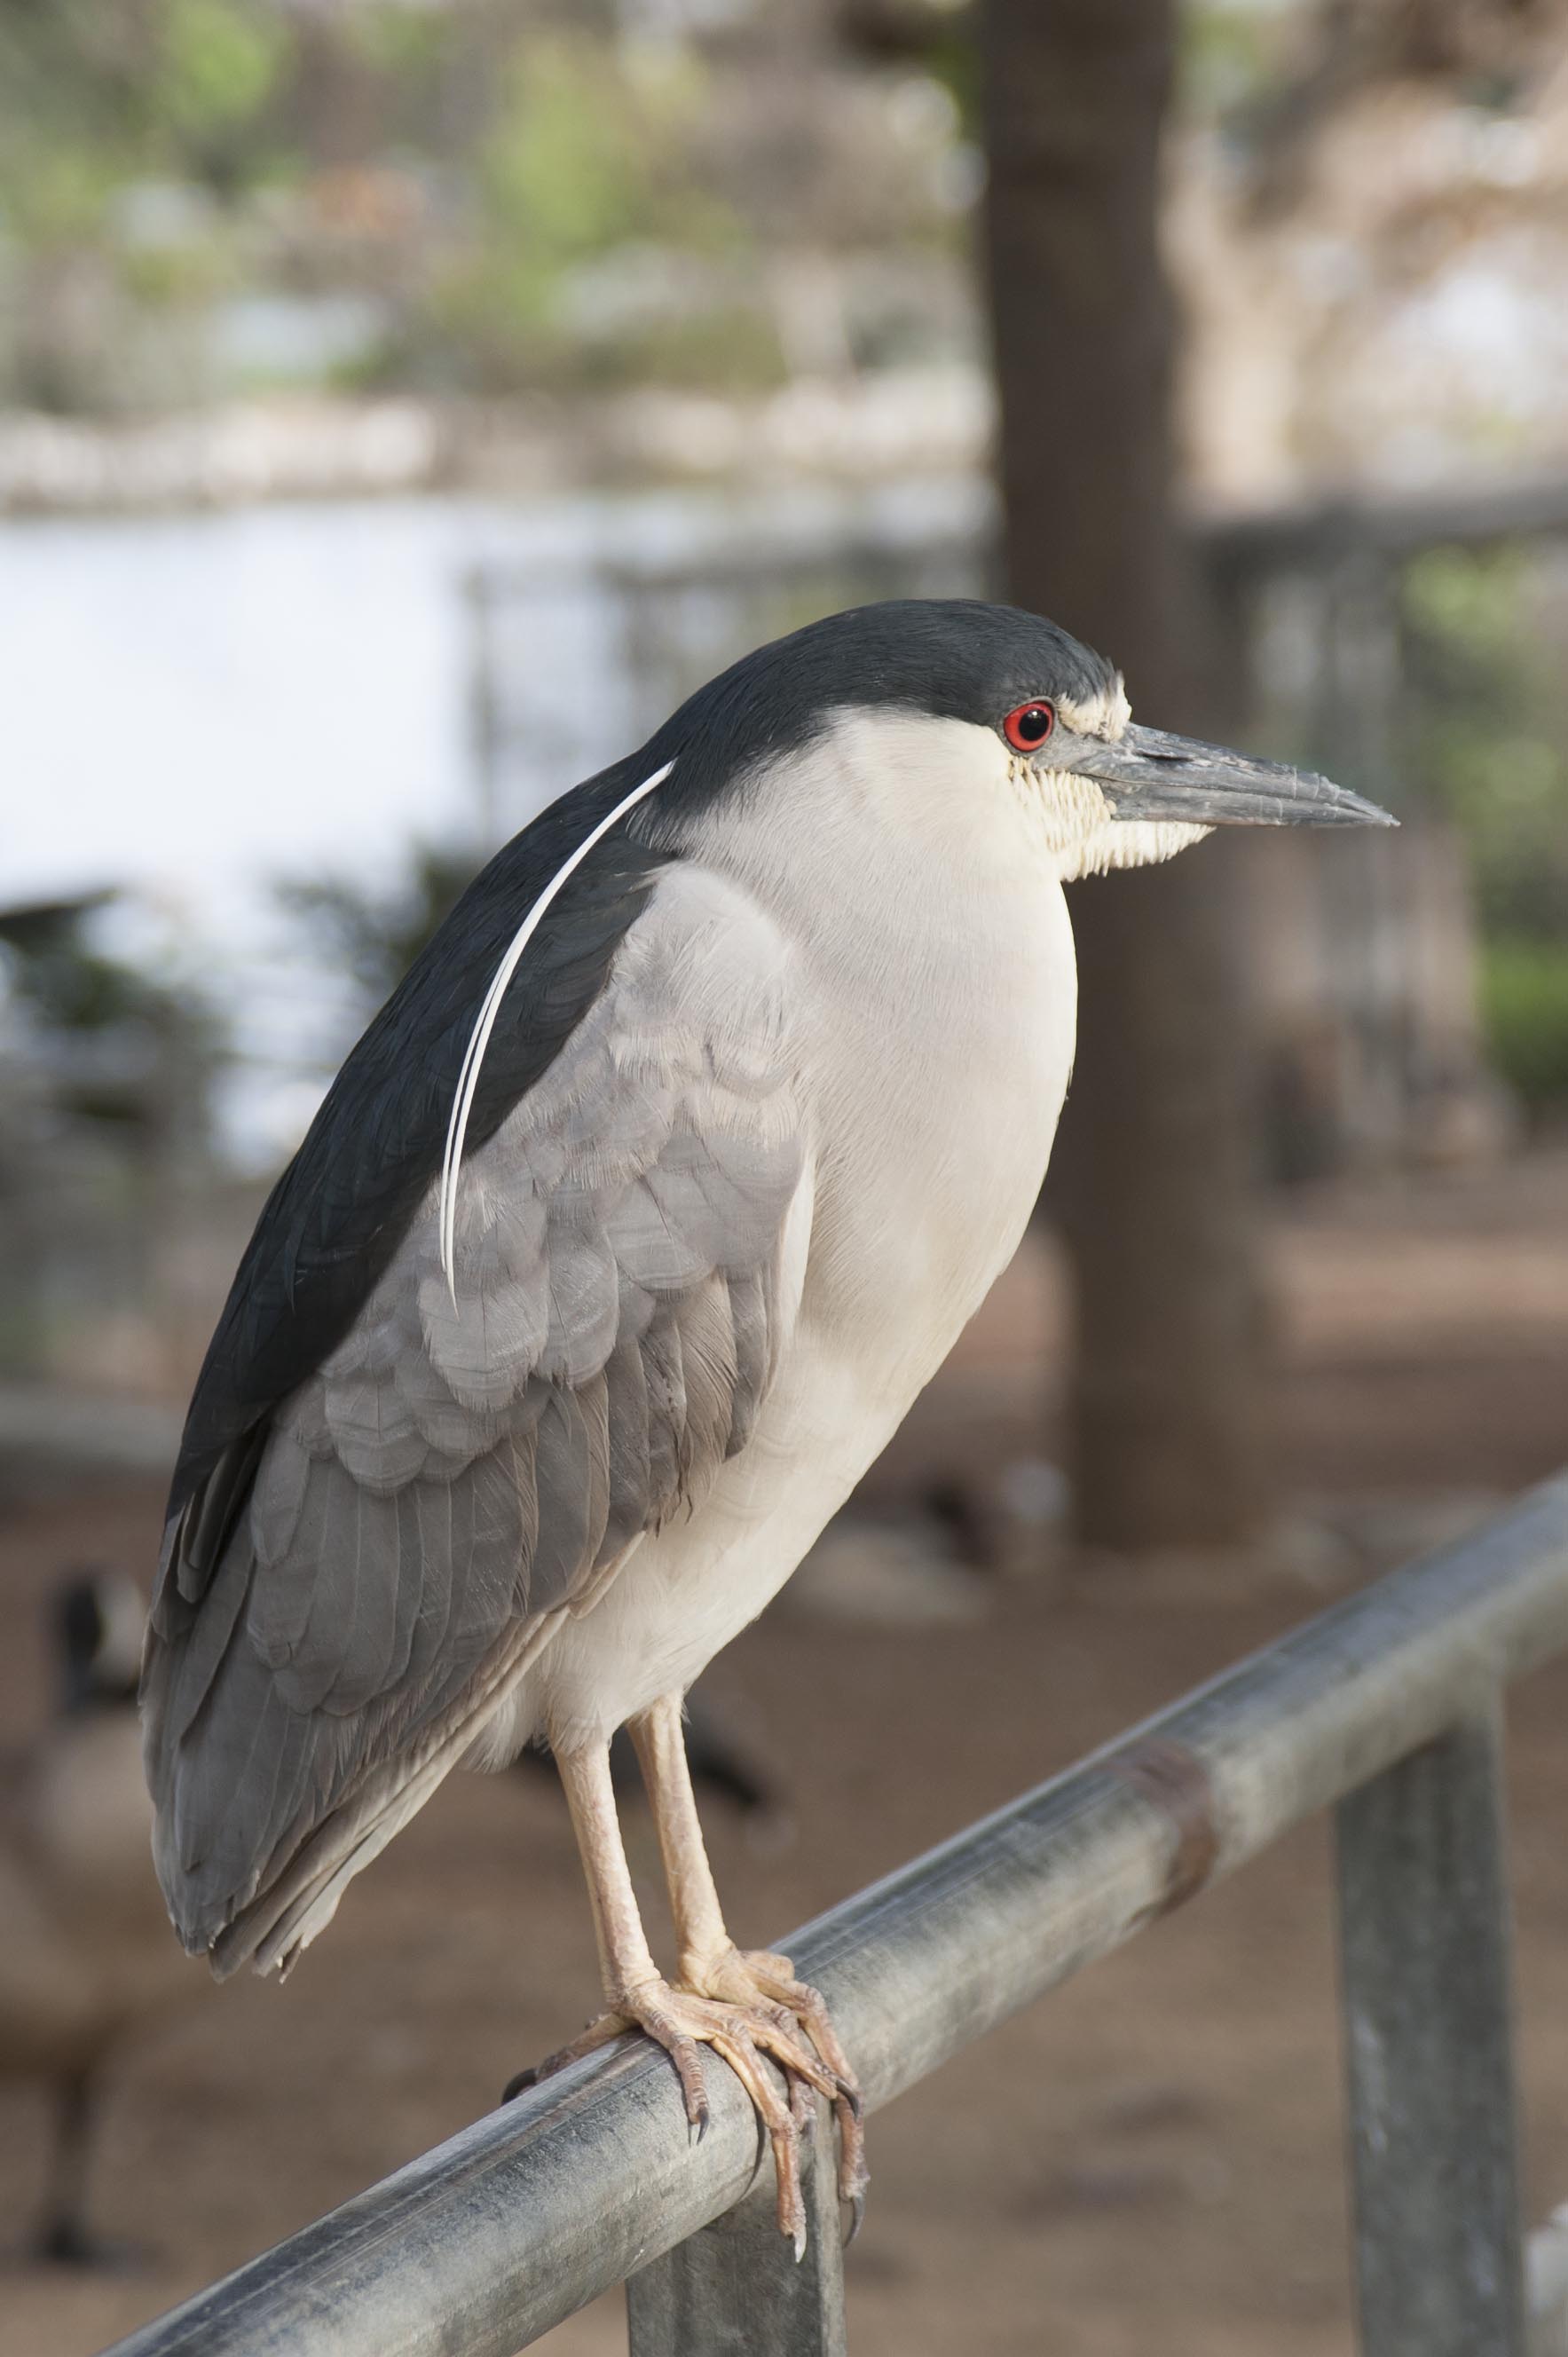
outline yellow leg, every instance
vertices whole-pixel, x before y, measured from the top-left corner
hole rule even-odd
[[[680,1694],[664,1695],[628,1725],[652,1804],[677,1936],[679,1985],[699,1996],[742,2005],[765,2017],[781,2015],[805,2029],[819,2057],[836,2081],[834,2105],[840,2130],[840,2194],[853,2211],[852,2233],[858,2227],[867,2183],[859,2093],[852,2070],[819,1991],[796,1978],[790,1960],[768,1952],[738,1951],[725,1927],[701,1828],[683,1738]]]
[[[610,1775],[607,1743],[556,1755],[589,1891],[607,2010],[568,2046],[510,2083],[509,2096],[602,2045],[628,2028],[641,2028],[669,2052],[680,2078],[689,2125],[700,2137],[710,2115],[699,2047],[706,2043],[731,2067],[749,2095],[768,2134],[775,2159],[779,2226],[803,2251],[807,2220],[800,2171],[800,2117],[765,2067],[764,2056],[781,2066],[790,2085],[801,2083],[832,2098],[841,2092],[834,2073],[802,2041],[788,2011],[671,1986],[660,1975],[646,1940],[621,1837]]]

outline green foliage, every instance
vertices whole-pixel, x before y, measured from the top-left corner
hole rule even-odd
[[[1249,0],[1196,0],[1181,12],[1178,78],[1181,112],[1202,118],[1230,115],[1256,102],[1270,89],[1275,75],[1276,30]]]
[[[232,201],[265,167],[272,144],[265,113],[293,52],[295,35],[286,14],[254,0],[0,0],[0,239],[8,249],[7,347],[0,345],[0,395],[66,409],[137,395],[125,346],[141,317],[207,303],[233,281],[236,259]],[[132,224],[141,199],[144,221],[163,199],[164,227],[146,236]]]
[[[120,174],[103,152],[61,140],[59,144],[16,142],[0,165],[0,202],[9,233],[32,245],[60,247],[77,242],[99,231]]]
[[[941,250],[957,239],[950,109],[898,110],[897,87],[875,74],[815,141],[792,86],[774,124],[767,42],[637,38],[607,0],[358,0],[351,6],[285,6],[281,0],[0,0],[0,398],[74,409],[159,406],[238,387],[269,329],[260,309],[233,335],[220,301],[241,288],[303,306],[357,298],[377,328],[340,371],[329,334],[303,369],[315,381],[499,390],[658,381],[754,388],[780,382],[790,309],[765,262],[795,245]],[[961,13],[935,8],[926,70],[974,117],[973,44]],[[314,351],[309,319],[293,351]],[[875,354],[875,325],[854,345]]]
[[[493,379],[538,374],[570,339],[560,307],[571,271],[625,246],[678,248],[687,254],[728,255],[742,243],[738,220],[693,174],[687,157],[705,92],[696,62],[677,53],[610,48],[565,34],[549,34],[521,42],[507,70],[496,117],[480,148],[477,178],[478,235],[472,249],[446,276],[435,298],[446,320],[470,332]],[[632,324],[626,334],[636,344],[640,330]]]
[[[252,121],[272,94],[290,51],[290,36],[284,17],[252,0],[245,6],[233,0],[165,0],[159,28],[159,62],[149,99],[153,120],[180,139],[201,143],[218,133]]]
[[[1525,551],[1507,547],[1484,554],[1441,548],[1418,556],[1404,571],[1405,673],[1410,690],[1410,759],[1412,773],[1436,792],[1461,827],[1470,846],[1484,929],[1492,936],[1568,938],[1568,768],[1563,749],[1568,713],[1563,683],[1547,651],[1555,632],[1538,612],[1537,576]]]
[[[256,0],[120,0],[109,10],[90,0],[54,0],[47,6],[0,0],[0,208],[14,236],[77,239],[102,226],[108,200],[120,187],[139,178],[201,178],[215,142],[256,121],[285,68],[294,43],[286,16]]]
[[[1492,1059],[1499,1073],[1530,1109],[1568,1106],[1568,942],[1514,939],[1495,940],[1484,945],[1482,967],[1482,1010]]]
[[[957,10],[950,17],[935,17],[929,41],[923,46],[919,58],[919,69],[944,90],[954,103],[956,124],[962,138],[979,146],[983,135],[981,55],[972,19]]]
[[[1462,830],[1469,848],[1482,930],[1482,1010],[1492,1058],[1499,1072],[1530,1108],[1568,1103],[1568,765],[1563,750],[1568,721],[1565,684],[1550,650],[1562,637],[1563,615],[1552,609],[1550,579],[1526,548],[1506,546],[1491,551],[1431,550],[1411,562],[1403,576],[1406,676],[1410,707],[1410,758],[1414,774],[1439,797]]]
[[[98,227],[113,187],[134,160],[134,145],[125,118],[125,77],[117,60],[97,49],[83,8],[71,0],[53,8],[30,7],[22,0],[0,0],[0,218],[9,237],[26,246],[70,241]]]

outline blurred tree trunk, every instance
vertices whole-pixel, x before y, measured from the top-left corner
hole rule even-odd
[[[1070,1445],[1080,1536],[1118,1547],[1233,1541],[1256,1533],[1269,1504],[1261,1413],[1246,1104],[1226,857],[1212,842],[1165,867],[1083,882],[1070,892],[1080,977],[1079,1053],[1051,1185],[1075,1269],[1079,1323]],[[989,175],[985,232],[1001,415],[1001,473],[1010,594],[1109,654],[1123,670],[1135,713],[1157,726],[1215,729],[1214,701],[1202,693],[1198,582],[1172,510],[1172,303],[1158,248],[1160,145],[1174,67],[1175,0],[986,0],[982,17]]]

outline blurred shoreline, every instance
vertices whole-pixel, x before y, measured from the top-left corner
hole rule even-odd
[[[831,482],[979,469],[986,458],[993,407],[989,380],[975,367],[956,363],[838,378],[796,378],[768,394],[752,397],[651,386],[567,402],[542,396],[501,402],[282,394],[124,421],[57,416],[36,411],[0,411],[0,514],[16,517],[141,513],[278,500],[335,499],[444,490],[502,496],[695,482],[757,488],[801,478]]]

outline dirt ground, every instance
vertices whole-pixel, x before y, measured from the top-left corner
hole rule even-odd
[[[954,1830],[1311,1611],[1341,1582],[1568,1458],[1568,1157],[1537,1157],[1503,1174],[1298,1200],[1271,1222],[1279,1305],[1281,1458],[1297,1521],[1333,1543],[1285,1549],[1275,1575],[1063,1563],[1039,1577],[975,1577],[950,1610],[905,1622],[811,1613],[786,1598],[715,1664],[705,1688],[786,1790],[794,1840],[760,1846],[723,1803],[707,1808],[716,1867],[737,1935],[763,1942]],[[1326,1827],[1316,1823],[1036,2007],[871,2123],[871,2208],[848,2266],[851,2342],[860,2357],[964,2348],[981,2356],[1345,2357],[1349,2342],[1333,1930]],[[0,2357],[81,2357],[357,2190],[486,2108],[518,2063],[557,2045],[593,2007],[591,1931],[563,1807],[547,1777],[455,1778],[351,1893],[336,1925],[287,1986],[231,1985],[176,2025],[126,2061],[108,2105],[94,2179],[98,2223],[149,2251],[137,2272],[80,2280],[12,2261],[0,2274]],[[1560,1832],[1568,1772],[1568,1665],[1519,1690],[1511,1717],[1510,1767],[1530,2214],[1568,2199],[1568,1863]],[[1037,1250],[992,1306],[871,1488],[898,1501],[948,1471],[1047,1448],[1059,1365],[1059,1292],[1048,1254]],[[118,1484],[17,1499],[0,1525],[0,1737],[24,1734],[42,1707],[37,1605],[59,1566],[98,1552],[146,1566],[160,1500],[150,1486]],[[31,2090],[0,2089],[0,2236],[14,2243],[29,2212],[45,2107]],[[599,2357],[624,2346],[618,2299],[605,2301],[542,2344],[564,2357]],[[652,1837],[639,1810],[629,1817],[634,1862],[648,1876]]]

